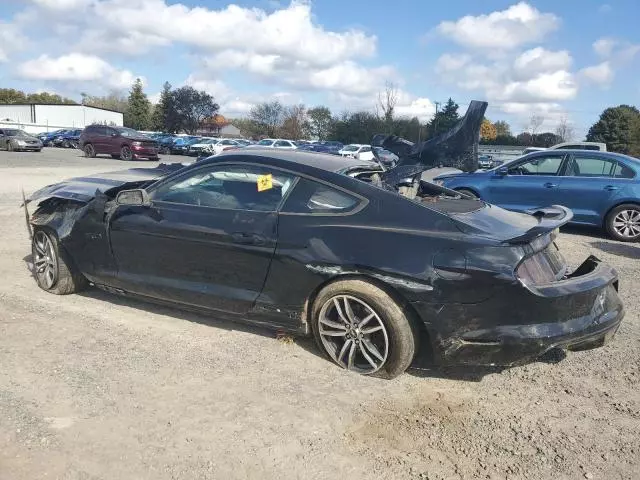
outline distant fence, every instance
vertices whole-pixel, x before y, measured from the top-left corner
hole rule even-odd
[[[528,147],[522,146],[498,145],[479,145],[478,150],[478,155],[488,155],[492,156],[496,160],[508,161],[519,157],[523,155],[523,150]]]

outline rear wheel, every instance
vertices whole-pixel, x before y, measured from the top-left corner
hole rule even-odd
[[[409,367],[416,353],[418,334],[416,327],[403,308],[387,292],[375,285],[362,280],[346,280],[332,283],[320,292],[314,303],[312,314],[312,326],[317,344],[333,362],[344,368],[360,374],[369,375],[390,379],[400,375]]]
[[[55,294],[61,295],[74,293],[86,287],[87,281],[64,257],[61,253],[57,239],[54,235],[44,230],[35,230],[32,242],[32,251],[34,270],[33,272],[39,287],[48,292]]]
[[[83,149],[86,158],[94,158],[96,155],[95,149],[93,145],[91,144],[86,144]]]
[[[480,198],[478,194],[475,192],[469,189],[462,188],[460,189],[456,189],[456,191],[462,194],[469,196],[473,198]]]
[[[607,231],[612,238],[622,241],[634,241],[640,239],[640,206],[633,204],[623,204],[613,209],[607,216],[605,224]]]
[[[131,150],[129,146],[125,145],[121,148],[120,156],[122,160],[128,161],[133,159],[133,155]]]

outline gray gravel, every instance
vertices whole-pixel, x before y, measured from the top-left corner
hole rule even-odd
[[[500,371],[464,369],[446,370],[415,369],[391,382],[344,373],[321,357],[310,340],[281,341],[269,332],[91,291],[62,298],[39,291],[28,270],[29,242],[20,205],[21,188],[29,191],[68,177],[135,166],[154,162],[124,162],[108,158],[84,159],[74,150],[45,149],[41,154],[0,152],[0,407],[0,479],[201,479],[288,478],[501,479],[636,479],[640,477],[640,322],[637,314],[640,295],[640,246],[607,240],[597,230],[564,230],[558,244],[574,266],[593,253],[618,268],[627,316],[615,340],[605,348],[553,357],[521,367]]]

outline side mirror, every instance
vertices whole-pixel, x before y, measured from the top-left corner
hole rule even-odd
[[[118,193],[116,197],[116,203],[119,205],[148,206],[151,204],[147,191],[143,189],[135,189],[131,190],[124,190]]]
[[[504,167],[502,167],[497,169],[496,174],[500,176],[504,176],[508,175],[508,168]]]

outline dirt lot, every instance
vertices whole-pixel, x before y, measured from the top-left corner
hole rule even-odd
[[[0,479],[107,479],[382,478],[405,479],[545,478],[640,479],[640,246],[607,241],[596,231],[572,230],[562,233],[559,247],[575,266],[591,252],[618,268],[627,317],[612,344],[600,349],[557,356],[527,366],[500,371],[414,369],[392,382],[348,374],[322,358],[310,340],[282,341],[267,332],[92,291],[62,298],[39,291],[28,270],[30,249],[22,211],[18,208],[22,186],[28,192],[68,177],[141,165],[108,159],[83,159],[76,151],[47,149],[40,154],[0,153]]]

